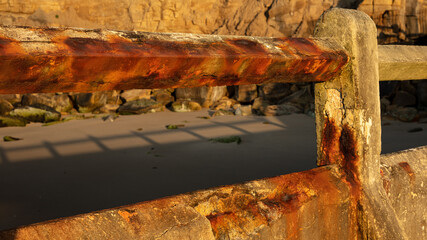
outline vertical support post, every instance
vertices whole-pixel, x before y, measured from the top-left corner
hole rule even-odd
[[[318,165],[336,164],[340,167],[344,179],[349,185],[351,189],[350,205],[352,209],[350,217],[354,227],[352,235],[360,239],[406,239],[401,229],[395,214],[386,198],[380,182],[380,165],[379,160],[381,149],[381,130],[378,61],[377,34],[375,24],[369,16],[360,11],[334,8],[324,13],[319,20],[314,33],[314,37],[327,37],[341,45],[347,52],[350,57],[350,61],[341,74],[331,81],[316,84],[315,88]]]

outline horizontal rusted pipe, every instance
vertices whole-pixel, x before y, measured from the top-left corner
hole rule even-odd
[[[146,89],[251,84],[270,82],[313,82],[326,81],[339,74],[340,70],[348,61],[348,57],[339,46],[327,40],[298,38],[274,38],[180,34],[170,34],[98,30],[30,28],[18,27],[0,27],[0,93],[71,92],[86,92],[115,89],[120,90],[136,88]]]
[[[379,71],[380,81],[403,80],[418,80],[427,79],[427,46],[418,46],[396,45],[378,45],[379,65]]]

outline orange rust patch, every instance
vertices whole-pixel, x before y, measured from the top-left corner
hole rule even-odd
[[[302,172],[261,180],[257,184],[268,186],[269,191],[265,191],[261,194],[248,194],[249,190],[244,187],[240,186],[233,189],[230,195],[214,195],[221,198],[214,200],[216,201],[205,200],[210,202],[209,207],[212,211],[205,216],[209,219],[216,238],[220,239],[229,237],[229,233],[243,234],[256,232],[261,226],[268,226],[270,222],[278,219],[284,217],[287,223],[286,232],[287,236],[292,236],[292,238],[298,238],[300,230],[299,213],[302,206],[314,198],[319,198],[319,202],[328,202],[328,204],[339,204],[340,200],[340,193],[332,182],[331,175],[328,169],[319,168],[308,171]]]
[[[18,41],[4,37],[0,36],[0,56],[2,57],[7,56],[11,56],[25,54],[25,50],[22,47]]]
[[[401,167],[406,171],[410,179],[411,184],[413,184],[415,181],[415,174],[410,165],[406,162],[400,162],[399,165]]]
[[[135,218],[137,217],[138,213],[134,210],[118,210],[118,214],[123,218],[129,223],[135,222]]]

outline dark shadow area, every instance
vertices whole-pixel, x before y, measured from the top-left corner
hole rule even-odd
[[[306,170],[316,167],[316,143],[314,119],[304,115],[293,115],[276,118],[260,117],[237,118],[231,122],[222,121],[220,117],[193,123],[194,118],[183,128],[166,131],[162,122],[156,123],[159,127],[151,130],[137,131],[137,127],[127,122],[121,123],[127,131],[120,130],[117,134],[99,137],[89,130],[95,126],[106,132],[113,128],[115,123],[102,125],[101,120],[85,120],[87,133],[73,138],[57,141],[50,140],[49,136],[31,145],[9,145],[5,143],[0,144],[0,229],[6,229],[42,221],[115,207],[187,192]],[[383,153],[393,152],[419,146],[427,145],[427,124],[413,123],[403,123],[395,121],[383,121]],[[215,134],[219,128],[227,135],[238,135],[243,140],[241,144],[232,143],[226,144],[210,142],[210,134]],[[63,131],[68,126],[74,126],[72,122],[50,128],[62,134],[68,134],[75,129]],[[47,157],[26,156],[29,158],[20,160],[15,156],[25,156],[25,150],[31,155],[44,150]],[[80,154],[82,146],[91,146],[96,150]],[[173,141],[165,144],[160,142],[159,137]],[[36,128],[23,128],[19,131],[35,131]],[[409,130],[423,128],[421,131],[410,132]],[[22,143],[30,140],[27,136]],[[123,146],[115,150],[119,143]],[[64,155],[64,149],[68,149],[68,153]],[[145,144],[137,146],[139,141]],[[162,120],[169,122],[173,120]]]
[[[252,133],[243,126],[255,123],[261,126],[265,125],[266,118],[260,118],[228,124],[214,119],[210,120],[210,126],[191,126],[172,131],[178,134],[189,134],[198,140],[186,141],[159,145],[153,136],[160,134],[165,130],[146,132],[131,131],[127,134],[104,137],[87,136],[83,139],[61,141],[57,142],[45,141],[33,146],[19,147],[6,147],[0,145],[0,154],[2,161],[0,167],[0,229],[6,229],[46,220],[104,209],[212,187],[237,183],[262,178],[275,176],[310,169],[316,167],[316,145],[314,135],[315,127],[313,118],[312,125],[301,127],[300,123],[286,122],[286,127],[279,123],[267,122],[279,130],[256,133]],[[200,129],[209,129],[217,126],[224,127],[238,133],[242,140],[241,144],[232,143],[228,144],[214,143],[196,131]],[[18,161],[13,161],[7,157],[9,152],[33,151],[38,149],[47,150],[52,157]],[[82,144],[95,144],[101,151],[91,153],[66,156],[60,153],[61,147]],[[113,140],[124,141],[135,136],[150,144],[142,147],[132,147],[115,150],[108,147],[108,141]]]

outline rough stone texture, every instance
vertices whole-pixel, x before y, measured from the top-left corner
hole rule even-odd
[[[402,223],[403,228],[409,239],[427,239],[427,190],[426,186],[427,182],[427,146],[411,149],[396,153],[381,155],[381,168],[383,185],[387,195],[399,219]]]
[[[174,112],[189,112],[198,111],[202,109],[202,108],[199,103],[191,101],[182,100],[178,100],[173,103],[172,103],[171,107]]]
[[[253,101],[258,95],[257,85],[253,84],[249,85],[244,85],[236,86],[235,94],[234,98],[239,102],[244,103],[248,103]]]
[[[26,126],[27,122],[27,121],[23,119],[18,117],[4,116],[0,116],[0,127],[15,127],[19,126],[21,127]]]
[[[201,106],[206,107],[210,107],[213,103],[217,101],[226,95],[227,91],[227,87],[225,86],[219,86],[215,87],[210,87],[188,88],[179,88],[175,90],[175,92],[177,100],[189,100],[198,102]]]
[[[330,37],[345,47],[352,59],[343,71],[342,75],[329,82],[316,84],[316,123],[318,154],[318,165],[337,163],[342,169],[351,188],[353,198],[351,207],[358,209],[352,219],[357,222],[356,232],[360,239],[407,239],[395,213],[390,203],[385,197],[385,191],[380,187],[380,166],[379,162],[381,147],[381,130],[378,63],[377,32],[374,22],[368,15],[358,11],[341,9],[333,9],[323,14],[316,26],[314,35],[318,37]]]
[[[352,213],[349,208],[349,187],[342,178],[336,166],[328,166],[302,172],[207,190],[141,203],[56,220],[23,227],[8,231],[0,232],[0,239],[106,239],[199,239],[203,240],[218,239],[240,239],[244,240],[255,239],[263,240],[268,239],[326,239],[330,240],[355,239],[355,235],[348,230],[354,227],[350,219]]]
[[[295,113],[303,113],[303,109],[299,106],[295,104],[289,103],[282,103],[284,104],[276,105],[268,105],[264,107],[262,106],[259,108],[260,114],[267,116],[276,116],[287,115]]]
[[[292,92],[290,89],[290,85],[286,83],[265,83],[267,84],[263,84],[260,88],[260,94],[259,94],[263,99],[268,101],[271,104],[276,104],[282,99],[287,96],[291,94]]]
[[[24,119],[30,122],[39,122],[46,123],[60,120],[61,116],[61,114],[53,109],[47,106],[43,105],[33,105],[31,106],[19,107],[10,112],[10,116]]]
[[[120,95],[121,99],[122,97],[126,102],[131,101],[143,99],[150,99],[151,95],[151,89],[130,89],[132,90],[127,90],[123,91]]]
[[[417,109],[412,107],[401,107],[394,105],[389,105],[391,106],[387,107],[386,115],[392,116],[393,117],[401,121],[406,122],[410,122],[414,120],[417,115]]]
[[[78,93],[71,96],[73,97],[79,112],[82,113],[88,113],[100,108],[106,104],[107,104],[107,94],[104,92],[95,92],[91,93]]]
[[[155,100],[162,105],[166,105],[175,100],[173,96],[172,95],[173,89],[154,89],[156,90],[152,90],[152,96],[154,100]]]
[[[424,0],[385,0],[379,1],[369,0],[365,0],[358,6],[358,10],[365,12],[374,20],[378,28],[378,38],[380,44],[394,43],[415,40],[420,34],[427,34],[427,21],[425,20],[427,15],[427,2]]]
[[[93,1],[71,0],[30,0],[23,2],[19,0],[1,0],[0,5],[0,21],[6,25],[17,25],[63,27],[104,28],[122,30],[136,30],[156,32],[186,32],[212,34],[225,34],[263,36],[276,36],[307,35],[311,34],[315,22],[323,11],[334,5],[336,1],[330,0],[323,1],[301,0],[288,1],[282,0],[242,0],[220,1],[211,0],[199,1],[177,0],[173,1],[151,0],[107,0]]]
[[[8,101],[4,99],[0,98],[0,115],[5,115],[9,113],[9,112],[13,110],[13,105]]]
[[[22,96],[21,94],[0,94],[0,98],[6,100],[12,104],[19,103],[21,102]]]
[[[163,111],[164,107],[164,105],[155,101],[156,100],[148,99],[141,99],[139,100],[138,100],[127,102],[119,107],[117,110],[119,114],[125,115],[138,114],[153,112]]]
[[[40,104],[48,106],[54,109],[59,112],[68,112],[72,110],[73,108],[73,103],[70,98],[67,94],[57,94],[51,93],[49,94],[26,94],[22,96],[22,98],[21,102],[23,106],[28,106],[36,104]]]

